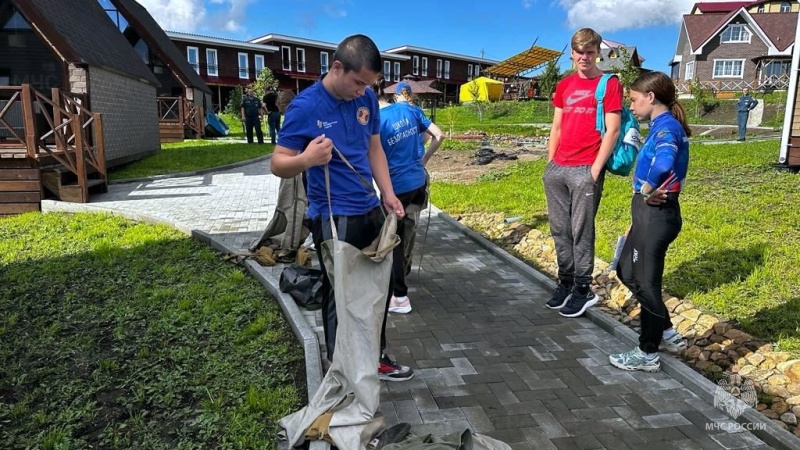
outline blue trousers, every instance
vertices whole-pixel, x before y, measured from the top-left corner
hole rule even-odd
[[[739,139],[744,141],[746,133],[746,127],[749,115],[749,111],[739,111],[737,114],[738,129]]]

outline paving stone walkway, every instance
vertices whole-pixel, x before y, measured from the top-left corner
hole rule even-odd
[[[597,448],[760,449],[769,447],[748,431],[725,432],[723,427],[734,424],[729,417],[664,373],[628,373],[609,366],[607,353],[628,349],[622,342],[585,318],[567,319],[542,306],[549,293],[440,218],[431,217],[427,238],[418,237],[417,246],[425,242],[421,267],[418,254],[409,280],[413,311],[406,315],[392,314],[388,323],[389,352],[416,370],[416,378],[406,382],[382,383],[381,408],[389,423],[410,422],[414,433],[442,433],[469,428],[502,440],[516,449],[592,449]],[[111,185],[107,194],[93,196],[90,205],[161,218],[182,227],[204,231],[230,247],[244,249],[264,230],[275,206],[279,180],[270,174],[268,160],[236,168],[199,175]]]

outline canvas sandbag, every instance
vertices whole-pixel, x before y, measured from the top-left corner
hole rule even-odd
[[[275,250],[276,257],[279,262],[287,262],[292,261],[298,248],[308,235],[310,231],[303,225],[308,202],[301,174],[294,177],[281,180],[278,195],[275,211],[262,236],[250,245],[250,250],[254,251],[262,246],[268,246]]]
[[[336,355],[329,369],[308,405],[299,411],[281,419],[282,434],[292,447],[303,443],[310,426],[323,414],[332,413],[326,434],[334,445],[341,449],[362,450],[385,426],[383,418],[376,415],[380,401],[380,383],[378,373],[378,359],[380,355],[380,332],[384,316],[392,266],[392,251],[400,242],[396,233],[397,217],[393,214],[388,214],[380,234],[367,248],[359,249],[339,239],[332,216],[329,221],[333,238],[322,243],[321,250],[324,266],[334,291],[338,324],[335,343]],[[325,171],[330,210],[330,192],[327,165]]]

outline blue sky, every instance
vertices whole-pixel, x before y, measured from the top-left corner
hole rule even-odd
[[[535,44],[560,51],[569,44],[570,37],[576,29],[586,26],[596,29],[605,38],[635,46],[645,59],[644,67],[655,70],[668,71],[668,63],[674,52],[682,15],[689,12],[695,1],[689,0],[533,0],[457,1],[452,0],[384,2],[353,0],[139,0],[165,29],[245,40],[269,33],[277,33],[337,43],[349,34],[362,33],[371,37],[381,50],[403,45],[410,45],[502,60],[528,48],[538,39]],[[567,55],[561,59],[563,68],[569,66]]]

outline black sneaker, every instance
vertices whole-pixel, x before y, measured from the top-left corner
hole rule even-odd
[[[598,297],[590,288],[586,294],[581,294],[576,291],[573,292],[566,304],[559,312],[560,315],[566,317],[579,317],[589,308],[595,305],[599,300],[599,295]]]
[[[559,283],[551,299],[547,301],[546,306],[551,309],[560,309],[566,305],[571,296],[572,292],[572,286],[567,285]]]
[[[405,381],[413,378],[414,374],[413,370],[410,367],[401,365],[390,356],[386,354],[382,354],[379,363],[379,379],[385,381]]]

